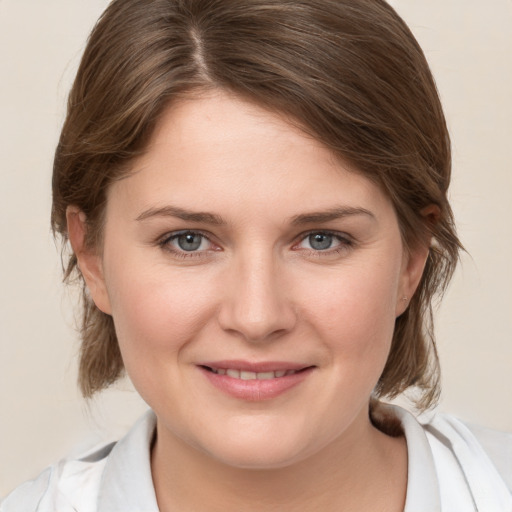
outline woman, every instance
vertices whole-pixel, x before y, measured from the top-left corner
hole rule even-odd
[[[46,510],[510,510],[512,499],[503,479],[467,427],[450,418],[437,417],[424,427],[405,411],[380,404],[378,398],[395,396],[413,386],[419,390],[418,406],[425,409],[434,404],[439,391],[437,361],[430,322],[431,299],[448,284],[460,249],[446,195],[450,176],[450,147],[442,110],[425,58],[406,26],[388,5],[379,1],[226,2],[225,1],[113,1],[91,35],[69,101],[68,113],[55,159],[52,220],[55,231],[70,241],[73,250],[66,276],[78,275],[84,285],[80,386],[86,398],[115,381],[125,369],[151,410],[121,442],[52,468],[8,497],[1,510],[31,509]]]

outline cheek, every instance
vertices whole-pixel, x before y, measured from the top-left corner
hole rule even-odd
[[[186,272],[176,272],[163,265],[156,265],[141,271],[142,265],[127,261],[122,266],[118,266],[109,273],[108,282],[112,312],[122,354],[128,371],[132,361],[136,363],[141,358],[158,360],[164,355],[173,355],[177,358],[181,349],[200,331],[214,307],[209,287],[204,284],[205,280]]]
[[[385,267],[377,265],[356,267],[352,266],[341,269],[335,275],[327,276],[310,281],[314,284],[308,287],[309,300],[303,305],[304,316],[322,332],[322,337],[330,344],[332,349],[342,352],[347,356],[364,359],[364,361],[385,358],[390,347],[395,321],[395,307],[399,273],[394,264]]]

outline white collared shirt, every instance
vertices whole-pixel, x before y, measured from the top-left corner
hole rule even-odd
[[[400,421],[406,437],[408,450],[408,479],[405,512],[512,512],[512,435],[478,429],[471,430],[458,420],[446,415],[437,415],[425,424],[420,423],[412,414],[396,406],[387,406]],[[18,487],[0,504],[0,512],[158,512],[150,465],[150,447],[157,419],[152,411],[148,411],[119,442],[106,445],[77,459],[62,461],[46,470],[37,478]],[[487,455],[474,433],[487,449]]]

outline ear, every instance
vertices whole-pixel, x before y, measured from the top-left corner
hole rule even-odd
[[[101,256],[95,248],[87,247],[85,242],[87,230],[87,220],[85,215],[78,207],[72,206],[68,206],[66,212],[68,235],[73,251],[77,258],[79,268],[87,287],[94,302],[101,311],[107,314],[111,314],[111,306],[104,277],[102,260]]]
[[[407,308],[410,300],[414,294],[421,280],[425,266],[429,253],[431,241],[430,230],[427,230],[427,235],[423,240],[419,240],[414,247],[404,250],[404,259],[401,274],[396,306],[396,317],[400,316]],[[438,205],[430,205],[423,209],[421,213],[426,226],[431,226],[437,223],[440,215],[440,211]]]

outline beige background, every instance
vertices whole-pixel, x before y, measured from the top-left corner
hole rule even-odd
[[[36,475],[47,464],[90,443],[121,434],[146,407],[125,382],[88,405],[79,398],[75,383],[77,344],[68,294],[59,283],[61,273],[58,253],[49,231],[50,188],[52,156],[62,118],[66,94],[88,32],[108,2],[101,0],[0,0],[0,241],[0,496],[22,481]],[[443,369],[444,396],[441,408],[468,420],[512,432],[512,77],[512,0],[396,0],[392,3],[408,22],[424,48],[436,76],[453,137],[454,153],[454,177],[451,195],[462,239],[472,257],[466,256],[439,314],[437,330]]]

